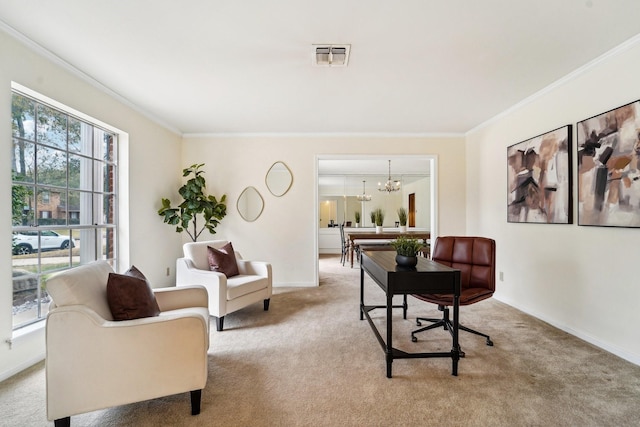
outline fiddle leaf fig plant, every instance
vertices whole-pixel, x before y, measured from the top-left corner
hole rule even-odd
[[[161,199],[162,207],[157,211],[165,223],[176,226],[176,233],[186,231],[194,243],[205,229],[212,234],[216,233],[215,229],[226,214],[226,195],[223,195],[219,201],[214,196],[205,194],[206,181],[203,175],[204,171],[199,169],[205,164],[195,164],[183,170],[183,177],[193,175],[178,191],[183,200],[177,207],[172,207],[170,200],[165,198]],[[198,224],[200,216],[203,221],[202,225]]]

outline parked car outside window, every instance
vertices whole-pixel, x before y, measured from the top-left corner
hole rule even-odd
[[[74,239],[67,235],[63,235],[51,230],[45,230],[40,232],[40,251],[67,249],[70,247],[73,248],[76,244]],[[38,231],[23,231],[14,233],[13,238],[13,253],[17,255],[29,254],[33,252],[37,252],[39,247],[38,242]]]

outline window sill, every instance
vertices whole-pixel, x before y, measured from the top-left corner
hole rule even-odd
[[[32,334],[41,331],[45,326],[45,319],[34,323],[20,328],[12,332],[12,336],[10,340],[10,344],[14,343],[19,340]]]

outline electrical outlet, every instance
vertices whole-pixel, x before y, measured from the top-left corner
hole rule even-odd
[[[504,274],[501,270],[501,272],[499,272],[499,279],[500,281],[504,281]]]
[[[166,270],[166,276],[169,276],[170,274],[170,267],[167,267]]]

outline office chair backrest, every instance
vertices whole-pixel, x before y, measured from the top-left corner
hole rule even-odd
[[[438,237],[432,255],[432,259],[437,262],[461,270],[461,285],[462,289],[469,288],[485,288],[495,292],[495,240],[482,237],[467,237],[446,236],[442,237]]]

